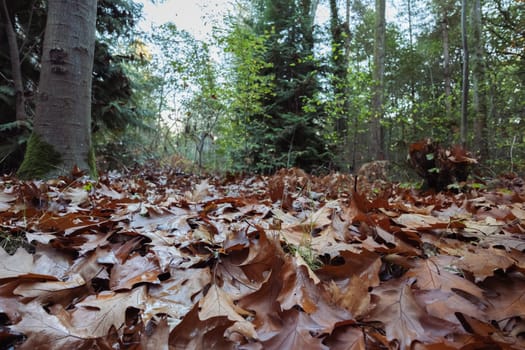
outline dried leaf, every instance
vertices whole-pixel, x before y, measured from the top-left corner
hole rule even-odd
[[[59,348],[66,349],[90,349],[92,344],[92,337],[82,332],[77,333],[75,329],[70,324],[68,319],[61,318],[46,312],[41,304],[37,302],[32,302],[21,307],[20,312],[22,315],[21,321],[10,328],[14,331],[23,333],[27,338],[19,348],[22,349],[55,349]]]
[[[293,309],[285,312],[281,317],[281,322],[279,331],[272,334],[268,334],[260,335],[261,341],[265,349],[329,349],[326,345],[322,344],[322,338],[320,337],[322,333],[322,327],[312,320],[307,313]]]
[[[146,298],[146,287],[142,286],[127,292],[104,292],[94,296],[90,296],[81,302],[76,304],[76,309],[71,314],[71,324],[78,329],[82,329],[85,334],[95,337],[101,337],[107,335],[111,327],[118,329],[125,323],[125,315],[127,307],[133,307],[141,310],[145,304]]]
[[[135,285],[139,283],[160,283],[158,277],[162,272],[159,267],[155,254],[149,254],[142,256],[139,254],[132,254],[125,262],[115,265],[111,271],[110,284],[110,288],[115,291],[125,289],[130,289]]]
[[[14,202],[16,200],[16,196],[15,196],[12,194],[1,191],[0,194],[0,212],[4,212],[9,210],[11,208],[11,204],[10,203]]]
[[[50,271],[44,267],[46,266],[39,265],[41,266],[35,265],[34,256],[23,249],[18,249],[14,255],[10,255],[4,250],[0,248],[0,279],[18,278],[31,279],[39,279],[56,280],[57,276],[45,274]]]
[[[438,341],[442,341],[444,337],[457,331],[457,327],[453,324],[441,319],[431,316],[417,302],[413,295],[412,288],[413,280],[390,283],[386,283],[374,289],[371,293],[375,296],[376,302],[376,306],[366,318],[370,321],[381,321],[384,325],[388,341],[398,341],[401,349],[409,349],[415,341],[432,343]]]
[[[211,318],[224,316],[233,321],[244,321],[244,317],[249,316],[251,313],[243,309],[234,304],[232,299],[219,287],[215,285],[211,285],[210,288],[204,298],[199,301],[199,318],[203,321]]]

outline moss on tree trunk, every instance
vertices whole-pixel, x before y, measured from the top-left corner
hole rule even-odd
[[[33,133],[30,137],[27,144],[26,154],[22,163],[16,175],[22,179],[45,178],[53,177],[53,175],[57,173],[62,163],[62,159],[60,153],[55,150],[53,146],[43,141],[39,135]]]
[[[62,158],[59,152],[56,151],[52,145],[42,140],[42,138],[37,134],[33,133],[28,140],[25,157],[17,173],[17,176],[22,179],[47,179],[52,178],[69,173],[73,169],[64,169]],[[93,178],[97,178],[96,163],[94,148],[92,146],[88,156],[87,162],[89,165],[89,175]]]

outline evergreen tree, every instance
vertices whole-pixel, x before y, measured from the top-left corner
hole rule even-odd
[[[323,118],[323,112],[318,98],[320,90],[318,79],[319,63],[314,56],[314,17],[318,2],[309,0],[266,0],[257,26],[260,35],[268,34],[266,57],[266,62],[271,63],[271,68],[266,68],[261,71],[261,75],[272,75],[274,91],[263,100],[264,112],[255,117],[255,122],[263,126],[263,134],[252,136],[258,141],[258,145],[254,150],[253,158],[262,170],[270,171],[280,167],[298,166],[309,171],[330,162],[321,133]]]

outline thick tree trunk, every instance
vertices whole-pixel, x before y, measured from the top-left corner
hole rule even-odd
[[[467,25],[467,0],[462,0],[461,15],[461,28],[462,40],[463,56],[462,79],[462,91],[461,114],[460,135],[460,139],[461,145],[465,148],[467,147],[468,127],[468,107],[469,85],[469,52],[468,48]]]
[[[369,152],[374,159],[385,159],[383,132],[381,122],[383,115],[384,83],[385,57],[385,42],[386,30],[385,7],[385,0],[375,0],[376,16],[374,50],[374,65],[373,69],[374,89],[372,100],[372,115],[370,125]]]
[[[24,161],[19,171],[19,176],[27,178],[44,178],[67,174],[76,166],[82,170],[89,171],[93,176],[95,172],[91,141],[91,89],[95,39],[97,0],[48,0],[48,14],[43,49],[41,74],[33,134],[28,145]]]
[[[482,36],[482,24],[481,19],[482,15],[481,4],[480,0],[475,0],[473,8],[473,40],[474,44],[473,53],[473,108],[475,114],[474,125],[474,148],[480,159],[488,159],[488,150],[487,117],[486,94],[484,42]]]
[[[15,90],[16,102],[16,121],[23,121],[27,120],[27,114],[25,110],[25,104],[23,83],[21,71],[21,66],[18,46],[16,34],[9,13],[6,2],[6,0],[1,0],[1,11],[2,15],[5,19],[5,31],[8,42],[11,65],[12,77]]]

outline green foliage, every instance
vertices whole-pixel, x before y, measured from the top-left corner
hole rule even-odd
[[[310,1],[284,0],[266,0],[263,12],[258,14],[258,34],[267,34],[265,61],[271,63],[271,69],[265,68],[260,71],[261,76],[273,76],[273,90],[271,95],[265,96],[262,102],[264,112],[253,116],[255,122],[264,128],[262,133],[252,134],[249,137],[257,142],[252,156],[255,164],[264,170],[272,170],[284,166],[297,166],[307,170],[313,170],[330,162],[326,146],[318,128],[323,122],[324,113],[320,101],[320,87],[318,80],[320,65],[314,54],[315,41],[313,27],[315,9]]]
[[[160,101],[158,106],[159,112],[157,116],[159,126],[168,124],[168,130],[166,140],[172,137],[178,151],[183,156],[194,161],[200,169],[216,161],[216,157],[214,141],[218,132],[218,126],[225,110],[222,90],[219,84],[221,72],[211,56],[209,45],[196,39],[186,31],[179,30],[172,22],[156,28],[151,38],[156,47],[162,50],[152,58],[163,75],[156,93]],[[170,112],[168,116],[160,113]],[[173,42],[178,43],[174,47]]]
[[[274,96],[274,74],[260,74],[264,70],[272,70],[273,64],[265,60],[265,54],[267,50],[265,44],[269,37],[268,33],[258,34],[246,23],[239,19],[230,19],[227,34],[218,37],[219,44],[223,45],[230,63],[224,69],[225,74],[230,77],[231,83],[224,86],[222,93],[227,104],[227,110],[224,117],[219,122],[218,128],[219,134],[217,141],[218,151],[227,164],[224,170],[236,171],[252,169],[256,166],[253,162],[253,155],[256,151],[257,141],[250,136],[257,135],[262,135],[267,132],[265,124],[256,120],[255,116],[263,116],[265,112],[263,103],[264,99]]]

